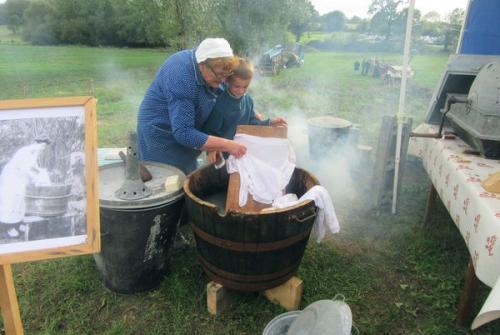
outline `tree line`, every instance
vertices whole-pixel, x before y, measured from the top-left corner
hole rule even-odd
[[[21,33],[24,39],[34,44],[80,44],[94,46],[103,45],[141,47],[172,47],[178,49],[189,47],[207,36],[225,36],[237,51],[249,51],[263,45],[271,45],[285,40],[290,27],[296,27],[309,21],[312,16],[318,14],[308,0],[181,0],[7,0],[5,4],[0,5],[0,23],[6,23],[11,31]]]
[[[387,42],[387,40],[404,36],[406,27],[407,15],[408,10],[407,6],[407,1],[399,0],[372,0],[367,12],[372,17],[364,19],[356,16],[348,19],[342,11],[333,11],[322,16],[321,21],[324,30],[331,32],[346,31],[355,31],[360,33],[383,36]],[[439,13],[432,11],[423,15],[417,8],[414,12],[413,33],[414,36],[437,42],[443,45],[444,50],[448,51],[450,47],[456,44],[464,19],[465,14],[463,9],[459,8],[455,8],[446,17],[441,17]]]
[[[206,36],[225,36],[238,53],[247,54],[260,51],[264,47],[287,41],[291,32],[297,42],[307,31],[324,31],[328,32],[351,31],[367,34],[384,36],[385,40],[402,37],[405,32],[407,9],[407,0],[372,0],[367,12],[371,17],[365,19],[355,16],[349,19],[339,10],[320,16],[308,0],[90,0],[8,0],[0,6],[0,24],[7,24],[9,29],[15,33],[21,33],[24,39],[34,44],[78,44],[95,46],[166,47],[178,49],[191,47]],[[456,8],[444,19],[434,11],[423,15],[416,9],[414,16],[414,35],[441,41],[446,51],[457,41],[464,16],[463,10]]]

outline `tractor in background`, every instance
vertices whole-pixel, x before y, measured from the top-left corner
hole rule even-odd
[[[292,47],[286,48],[279,44],[270,49],[263,53],[258,62],[257,67],[260,75],[277,75],[283,69],[294,67],[300,67],[304,62],[304,54],[302,45],[297,43]]]

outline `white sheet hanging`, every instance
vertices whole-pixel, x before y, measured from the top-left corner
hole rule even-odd
[[[226,164],[228,173],[238,172],[240,176],[239,205],[241,207],[247,203],[248,193],[250,193],[255,201],[267,204],[271,204],[273,200],[281,196],[284,189],[289,182],[295,168],[295,154],[288,139],[255,136],[244,134],[236,134],[234,140],[245,145],[247,149],[246,154],[240,158],[236,158],[231,155],[228,159]]]

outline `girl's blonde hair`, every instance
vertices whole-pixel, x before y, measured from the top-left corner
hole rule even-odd
[[[238,57],[220,57],[218,58],[210,58],[204,61],[206,64],[207,62],[209,66],[213,68],[221,69],[223,71],[231,73],[233,72],[238,63]]]
[[[245,80],[249,79],[253,79],[252,78],[254,74],[254,67],[250,60],[246,59],[248,58],[234,57],[237,59],[237,63],[234,69],[233,70],[233,74],[231,75]]]

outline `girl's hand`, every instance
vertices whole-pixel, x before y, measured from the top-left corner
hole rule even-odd
[[[288,126],[287,122],[284,118],[280,117],[278,117],[271,120],[270,125],[275,127],[280,126],[286,127]]]
[[[217,158],[217,151],[208,151],[207,154],[207,161],[212,164],[216,162]]]

